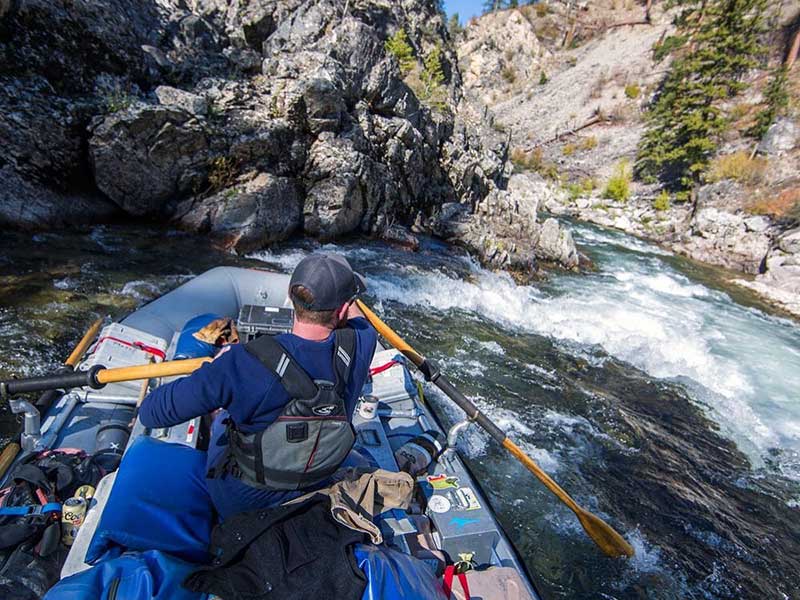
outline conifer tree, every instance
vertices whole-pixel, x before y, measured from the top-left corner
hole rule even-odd
[[[405,31],[401,28],[390,38],[385,43],[385,49],[396,58],[399,64],[402,76],[406,76],[415,67],[416,63],[413,50],[409,43]]]
[[[497,11],[503,8],[503,0],[485,0],[483,6],[484,14]]]
[[[463,29],[460,24],[460,19],[458,13],[454,13],[450,18],[448,22],[448,29],[451,37],[454,38],[458,37],[463,31]]]
[[[675,20],[677,28],[676,38],[686,42],[674,44],[672,66],[646,116],[647,129],[640,143],[636,166],[638,175],[651,179],[656,178],[684,189],[692,188],[700,179],[717,147],[721,135],[726,128],[727,120],[720,106],[723,101],[734,96],[745,88],[740,78],[747,70],[754,67],[763,51],[758,37],[763,30],[765,11],[769,0],[671,0],[670,6],[680,8]]]
[[[776,117],[783,113],[789,103],[788,82],[788,70],[786,64],[782,64],[775,71],[766,88],[764,93],[765,107],[756,117],[756,123],[747,133],[759,140],[764,136]]]

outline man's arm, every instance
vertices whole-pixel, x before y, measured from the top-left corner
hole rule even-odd
[[[195,417],[207,414],[218,408],[226,407],[230,402],[232,388],[230,374],[232,359],[232,352],[225,352],[212,362],[205,364],[192,374],[167,384],[158,387],[145,398],[140,408],[139,418],[144,426],[153,428],[174,426]]]

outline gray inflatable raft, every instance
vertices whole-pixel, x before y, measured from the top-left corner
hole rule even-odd
[[[450,446],[418,481],[416,502],[409,512],[384,520],[386,543],[402,551],[413,554],[423,539],[451,562],[468,561],[481,575],[474,580],[483,591],[473,590],[473,598],[514,599],[539,598],[523,565],[497,521],[480,488],[460,458],[455,447],[458,435],[468,424],[463,421],[445,433]],[[243,306],[288,307],[288,275],[253,269],[219,267],[200,275],[104,329],[78,368],[87,369],[99,363],[108,368],[141,364],[154,360],[173,359],[180,334],[187,322],[198,315],[212,313],[237,319]],[[80,448],[91,454],[99,450],[123,452],[140,435],[201,449],[208,440],[201,417],[165,430],[146,430],[137,421],[128,439],[125,426],[132,420],[141,382],[113,384],[99,390],[80,388],[66,390],[37,424],[33,414],[28,416],[21,442],[27,453],[56,448]],[[376,349],[371,376],[361,395],[372,398],[370,407],[357,406],[352,423],[357,435],[357,446],[383,469],[398,471],[395,450],[424,431],[435,430],[445,435],[440,422],[424,400],[421,386],[413,378],[398,352],[380,346]],[[60,573],[62,578],[90,567],[83,560],[117,474],[112,472],[100,482],[91,506]]]

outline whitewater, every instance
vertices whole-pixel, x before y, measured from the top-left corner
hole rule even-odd
[[[488,319],[507,332],[525,331],[551,337],[567,352],[602,362],[604,353],[626,362],[657,378],[679,382],[750,459],[755,469],[769,465],[788,477],[800,482],[800,332],[793,322],[734,302],[729,294],[694,281],[670,262],[671,254],[652,244],[622,234],[578,224],[573,229],[576,241],[594,260],[598,271],[583,275],[561,275],[542,285],[519,285],[507,274],[485,270],[465,256],[457,266],[450,257],[422,263],[397,253],[387,255],[376,250],[326,245],[322,250],[342,253],[367,274],[371,295],[379,301],[446,311],[459,311],[474,319]],[[250,256],[290,269],[306,254],[301,249],[281,253],[261,252]],[[481,367],[472,357],[473,370]],[[592,347],[602,349],[600,355],[591,351]],[[503,350],[496,341],[493,350]]]

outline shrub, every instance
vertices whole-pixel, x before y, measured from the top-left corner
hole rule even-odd
[[[386,51],[397,59],[401,72],[403,76],[407,75],[414,67],[416,63],[413,50],[408,41],[406,33],[403,29],[399,29],[394,35],[385,42],[385,47]]]
[[[653,208],[658,211],[667,211],[670,207],[670,199],[669,194],[666,190],[662,190],[656,197],[653,201]]]
[[[556,181],[560,179],[557,167],[552,163],[545,161],[541,148],[536,148],[528,152],[520,148],[514,148],[511,153],[511,161],[518,170],[531,170],[536,172],[548,179]]]
[[[545,72],[541,70],[539,80],[539,85],[543,85],[547,84],[549,80]]]
[[[608,181],[603,192],[603,197],[620,202],[626,202],[630,195],[630,185],[632,177],[629,161],[623,159],[616,167],[614,173]]]
[[[542,2],[538,2],[535,6],[536,15],[540,18],[545,17],[549,12],[549,6]]]
[[[667,56],[684,45],[687,40],[687,36],[674,35],[665,37],[664,41],[653,46],[653,60],[656,62],[660,62]]]
[[[582,150],[586,150],[586,151],[594,149],[598,145],[598,141],[595,136],[591,135],[584,138],[580,141],[579,146]]]
[[[581,197],[589,196],[596,187],[596,182],[591,178],[586,177],[579,182],[575,182],[567,184],[566,189],[569,199],[574,202],[576,200]]]
[[[630,99],[635,99],[639,97],[641,92],[640,87],[636,84],[629,84],[625,86],[624,92],[626,96]]]
[[[565,144],[562,148],[562,153],[565,157],[569,157],[573,155],[575,153],[576,149],[576,145],[571,143],[567,143],[569,144]]]
[[[709,182],[715,182],[728,179],[751,185],[755,185],[762,181],[767,167],[767,160],[759,157],[750,158],[749,154],[745,151],[738,151],[733,153],[719,156],[711,160],[704,179]]]
[[[512,66],[508,65],[501,70],[501,75],[507,83],[512,84],[516,81],[516,73]]]
[[[134,102],[135,98],[126,91],[117,86],[104,96],[104,102],[108,113],[115,113],[129,108]]]
[[[235,180],[237,176],[238,167],[235,161],[228,157],[218,157],[211,160],[209,164],[208,179],[209,191],[215,192],[230,186]]]

